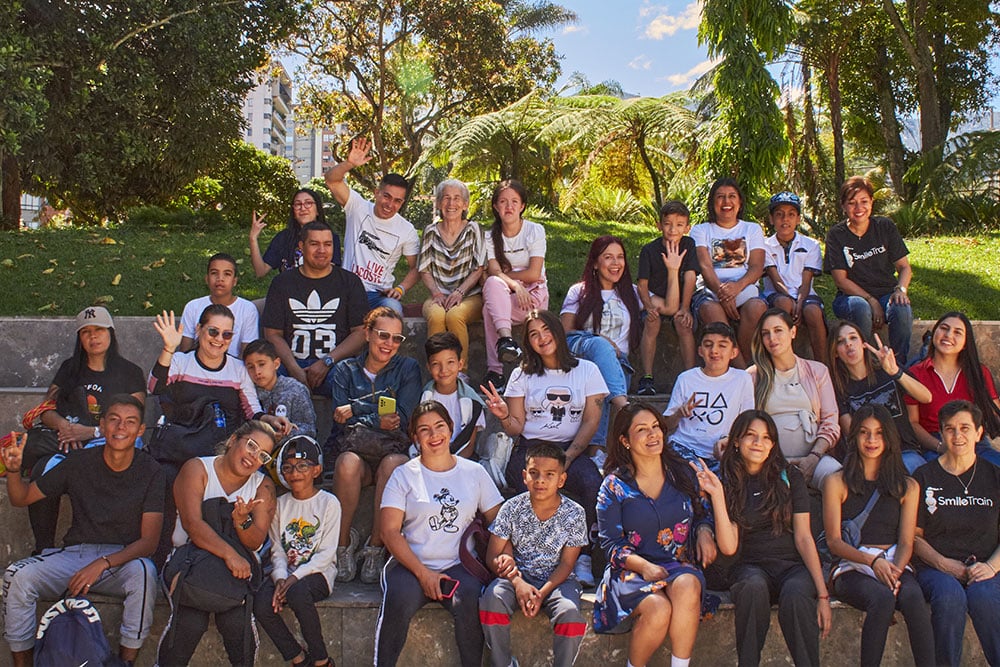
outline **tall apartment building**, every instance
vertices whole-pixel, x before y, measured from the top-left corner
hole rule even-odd
[[[248,93],[243,104],[243,114],[246,121],[243,140],[276,156],[291,158],[291,150],[287,139],[292,111],[292,81],[280,62],[275,61],[258,74],[258,84]]]
[[[304,123],[294,122],[290,132],[293,136],[292,143],[292,151],[289,157],[292,162],[294,171],[300,183],[304,184],[313,178],[322,177],[323,173],[333,165],[334,158],[329,146],[339,141],[341,131],[346,131],[346,125],[338,128],[320,128]]]

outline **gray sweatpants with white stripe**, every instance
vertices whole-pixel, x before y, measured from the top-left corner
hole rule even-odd
[[[86,544],[46,550],[40,555],[30,557],[11,563],[3,574],[3,601],[2,608],[5,638],[14,653],[34,648],[36,627],[36,600],[41,599],[55,600],[63,596],[73,575],[93,561],[122,550],[122,545]],[[98,594],[124,598],[124,607],[120,632],[120,642],[123,647],[139,649],[149,633],[152,623],[157,590],[155,565],[147,558],[139,558],[106,571],[92,586],[89,592]]]

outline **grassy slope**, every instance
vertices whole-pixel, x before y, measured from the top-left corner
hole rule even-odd
[[[0,233],[0,281],[4,294],[0,301],[0,315],[73,315],[84,306],[109,297],[108,307],[113,313],[128,315],[151,314],[167,307],[180,311],[187,300],[207,293],[203,280],[206,259],[217,250],[232,253],[239,259],[243,276],[238,293],[251,299],[264,295],[269,278],[252,278],[245,229],[228,227],[199,230],[159,229],[131,229],[126,226],[110,230],[66,229]],[[1000,253],[1000,233],[970,237],[909,238],[908,243],[915,272],[911,293],[917,318],[933,319],[946,310],[963,310],[973,319],[1000,319],[1000,265],[994,260]],[[625,238],[633,272],[640,246],[655,236],[655,228],[617,223],[579,220],[545,222],[548,232],[547,268],[553,309],[559,306],[569,285],[579,278],[591,239],[611,232]],[[822,276],[816,287],[829,305],[834,292],[831,278]],[[427,295],[422,286],[407,294],[406,302],[418,302]]]

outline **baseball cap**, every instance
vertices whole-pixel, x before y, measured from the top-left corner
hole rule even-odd
[[[278,452],[276,470],[278,481],[286,488],[291,488],[281,471],[281,466],[285,463],[291,461],[310,461],[319,465],[323,463],[322,451],[315,439],[304,434],[290,436],[281,446]]]
[[[794,206],[797,212],[801,214],[801,201],[799,196],[792,192],[788,191],[783,191],[772,196],[769,202],[769,212],[773,212],[779,205],[786,204]]]
[[[114,328],[113,320],[108,310],[101,306],[92,306],[84,309],[76,316],[77,333],[83,328],[89,326],[95,326],[103,328]]]

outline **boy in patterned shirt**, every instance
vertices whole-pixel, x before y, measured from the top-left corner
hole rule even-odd
[[[517,607],[530,619],[542,609],[553,623],[553,666],[566,667],[574,663],[586,630],[586,623],[580,611],[581,586],[571,574],[581,549],[589,544],[583,507],[558,493],[566,481],[565,454],[558,446],[544,443],[530,449],[522,475],[528,491],[512,498],[503,505],[491,526],[487,562],[498,577],[486,589],[480,599],[480,618],[487,644],[491,650],[491,664],[495,667],[508,667],[516,664],[510,649],[510,618]]]

